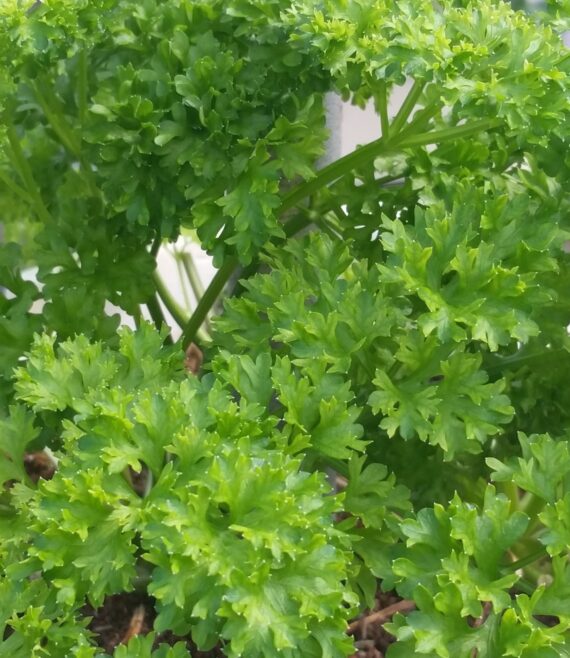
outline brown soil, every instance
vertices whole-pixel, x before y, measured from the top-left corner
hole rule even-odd
[[[84,615],[91,618],[88,627],[95,635],[94,641],[109,654],[112,655],[117,645],[128,642],[131,637],[138,634],[146,634],[151,631],[156,615],[153,598],[143,593],[125,593],[107,597],[103,605],[96,610],[87,604],[83,610]],[[351,633],[354,637],[356,651],[352,658],[384,658],[387,649],[394,639],[383,628],[378,611],[397,608],[399,604],[404,603],[403,612],[407,602],[401,602],[394,594],[379,594],[375,611],[369,612],[351,624]],[[164,643],[171,645],[183,641],[193,658],[223,658],[221,645],[207,652],[199,652],[189,637],[179,637],[169,632],[157,635],[155,646]],[[370,616],[371,621],[366,620]]]
[[[352,658],[384,658],[388,648],[396,639],[385,630],[383,624],[389,621],[396,612],[405,612],[411,609],[410,602],[403,600],[394,593],[378,593],[376,600],[376,605],[374,609],[366,612],[358,619],[354,620],[349,626],[349,633],[354,637],[356,652]]]
[[[95,635],[94,641],[111,656],[117,645],[128,642],[131,637],[140,634],[144,635],[151,631],[156,617],[153,598],[143,593],[126,593],[107,597],[103,605],[95,610],[89,605],[84,606],[83,613],[88,617],[92,617],[88,627]],[[199,652],[189,637],[179,637],[168,631],[157,636],[155,645],[164,644],[173,645],[181,641],[185,643],[193,658],[222,658],[224,655],[219,647],[207,652]]]

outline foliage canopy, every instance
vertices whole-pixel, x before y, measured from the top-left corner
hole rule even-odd
[[[346,623],[374,603],[377,586],[414,602],[416,610],[395,616],[388,628],[396,638],[387,658],[570,657],[570,424],[569,354],[570,292],[569,216],[570,58],[558,34],[570,14],[562,1],[537,21],[497,0],[360,0],[46,0],[42,3],[5,0],[0,5],[0,212],[7,240],[0,247],[0,631],[0,657],[102,658],[81,611],[86,601],[97,607],[109,595],[142,587],[156,599],[155,633],[116,648],[115,657],[181,658],[190,655],[184,644],[154,646],[162,630],[187,635],[204,651],[220,644],[228,657],[340,658],[354,651]],[[155,267],[158,248],[190,230],[221,268],[191,315],[177,308]],[[316,164],[326,147],[325,96],[329,92],[376,109],[383,136],[325,167]],[[26,452],[46,449],[58,461],[54,479],[32,482],[23,466]],[[196,339],[206,353],[203,373],[195,378],[183,369],[183,349]],[[210,337],[200,332],[203,320],[224,290],[227,298]],[[181,324],[182,339],[172,341],[159,299]],[[387,114],[391,93],[407,83],[407,95],[394,118]],[[120,328],[110,303],[132,317],[135,329]],[[145,472],[145,491],[135,489],[131,475]]]

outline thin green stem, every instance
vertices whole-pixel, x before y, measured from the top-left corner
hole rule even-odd
[[[15,516],[16,514],[16,510],[11,506],[7,504],[0,503],[0,516]]]
[[[77,95],[78,109],[79,120],[82,126],[84,125],[87,112],[88,77],[87,66],[87,56],[85,48],[83,48],[78,55]]]
[[[397,181],[402,181],[410,174],[410,169],[407,169],[398,174],[392,175],[387,175],[377,179],[375,184],[379,185],[386,186]]]
[[[561,57],[556,61],[555,66],[557,68],[569,58],[570,58],[570,52],[567,52],[566,54]]]
[[[151,246],[150,253],[153,257],[156,257],[160,249],[162,240],[160,233],[158,233],[155,238]]]
[[[12,179],[4,174],[0,170],[0,182],[4,184],[9,190],[24,201],[29,203],[30,197],[26,190],[13,181]]]
[[[33,4],[28,8],[26,12],[26,16],[29,17],[39,9],[42,7],[42,1],[40,0],[35,0]]]
[[[405,137],[400,141],[398,145],[401,149],[437,143],[442,143],[448,141],[462,138],[497,127],[503,122],[499,119],[484,119],[467,123],[459,126],[455,126],[441,130],[431,131],[417,135],[413,135]]]
[[[36,81],[32,86],[35,96],[43,111],[52,129],[56,133],[62,144],[73,156],[78,157],[80,154],[80,141],[70,127],[68,127],[62,115],[62,111],[57,102],[54,93],[48,90],[47,86]]]
[[[7,137],[11,148],[6,149],[8,157],[23,183],[32,201],[33,207],[40,220],[47,224],[53,224],[54,220],[45,205],[39,191],[39,188],[35,181],[30,167],[23,153],[20,142],[15,129],[11,124],[7,123]]]
[[[186,275],[186,280],[189,282],[195,297],[197,305],[204,294],[204,288],[197,270],[191,255],[184,252],[177,253],[177,266],[182,266]],[[210,334],[211,330],[208,313],[202,322],[202,327],[195,333],[201,344],[207,342],[211,339]],[[192,307],[188,299],[188,308]],[[183,288],[186,296],[186,289],[184,285]],[[184,278],[181,272],[180,279]]]
[[[284,199],[280,209],[281,214],[303,198],[315,192],[322,187],[380,155],[394,152],[407,148],[435,143],[440,143],[472,135],[484,130],[488,130],[500,125],[501,121],[496,119],[474,121],[463,125],[435,131],[430,131],[419,135],[411,134],[407,129],[388,141],[381,138],[359,148],[320,171],[317,177],[296,187]],[[287,238],[293,235],[306,226],[302,216],[296,215],[285,224],[285,232]],[[414,123],[410,124],[410,129],[414,127]]]
[[[511,572],[511,573],[528,566],[540,559],[547,556],[546,548],[542,546],[529,554],[511,563],[505,567],[505,570]]]
[[[331,203],[327,208],[323,208],[323,214],[327,215],[332,212],[337,221],[338,222],[331,222],[333,225],[336,232],[340,227],[342,227],[346,220],[346,216],[341,207],[336,204]]]
[[[511,508],[513,512],[519,510],[520,506],[519,488],[517,486],[514,482],[500,482],[496,484],[498,492],[505,494],[509,499],[511,503]]]
[[[432,102],[416,113],[412,121],[405,126],[400,132],[402,134],[409,135],[418,131],[419,130],[424,130],[426,126],[432,118],[434,118],[441,109],[441,102]]]
[[[313,223],[324,233],[330,237],[334,240],[337,240],[342,237],[334,229],[323,215],[318,217],[315,217],[309,220],[308,223]]]
[[[146,591],[148,584],[151,582],[152,578],[151,568],[149,564],[140,560],[136,565],[136,574],[132,580],[132,584],[135,591],[143,592]]]
[[[182,254],[178,251],[175,248],[172,254],[175,262],[175,263],[182,293],[184,301],[184,305],[185,309],[190,310],[192,306],[188,292],[189,281],[182,263]]]
[[[300,201],[316,192],[322,188],[379,156],[396,152],[405,148],[443,142],[472,135],[483,130],[489,130],[503,123],[498,119],[487,119],[473,122],[436,131],[430,131],[418,135],[410,134],[408,130],[402,131],[397,136],[394,132],[394,123],[392,127],[392,137],[388,140],[382,137],[357,149],[320,170],[316,177],[293,188],[284,198],[279,211],[280,216]],[[414,121],[409,127],[410,129],[416,125]],[[425,116],[421,116],[421,121],[425,120]]]
[[[182,334],[181,339],[183,349],[186,349],[194,340],[198,330],[231,276],[238,265],[237,259],[229,257],[218,271],[201,298],[195,310],[185,328]]]
[[[163,325],[168,327],[168,323],[166,321],[164,317],[157,298],[153,293],[146,302],[147,307],[154,324],[158,331],[162,330]],[[169,333],[165,340],[165,344],[172,344],[172,339]]]
[[[544,500],[532,493],[528,492],[522,497],[519,506],[519,510],[527,515],[530,520],[525,535],[527,538],[531,538],[542,525],[540,515],[546,504]]]
[[[398,145],[398,137],[389,141],[382,137],[357,149],[320,170],[316,177],[293,188],[284,198],[277,214],[281,215],[302,200],[355,169],[381,155],[395,151]]]
[[[96,184],[94,175],[89,165],[82,156],[81,151],[81,140],[67,122],[64,116],[63,109],[59,101],[51,89],[48,85],[42,84],[38,81],[32,86],[37,99],[51,127],[59,139],[61,143],[70,154],[77,159],[80,165],[79,171],[93,197],[100,197],[101,194]]]
[[[385,82],[383,79],[379,84],[379,93],[377,99],[377,109],[380,116],[381,128],[382,138],[389,139],[390,133],[390,127],[388,115],[388,100],[387,87]]]
[[[418,101],[422,93],[425,86],[425,81],[416,80],[413,84],[402,104],[392,123],[391,129],[392,135],[398,134],[402,129],[407,121]]]
[[[182,328],[187,324],[188,318],[183,310],[173,297],[159,275],[156,269],[153,274],[153,279],[158,296],[176,323]]]
[[[486,371],[490,371],[516,366],[528,365],[534,361],[543,362],[545,358],[554,358],[558,359],[563,353],[568,355],[568,351],[564,348],[558,348],[556,349],[547,349],[529,353],[525,353],[523,349],[513,355],[505,357],[495,357],[490,364],[485,366]]]
[[[355,353],[357,360],[371,382],[374,378],[375,374],[375,369],[373,365],[367,360],[362,350],[357,350]]]
[[[527,595],[532,596],[536,590],[536,585],[534,585],[525,579],[522,578],[517,581],[516,585],[517,589]]]
[[[141,593],[146,593],[148,585],[153,580],[150,574],[146,575],[138,575],[133,578],[131,582],[133,588],[135,592]]]
[[[288,220],[284,226],[284,230],[286,238],[290,238],[303,229],[307,227],[307,222],[306,217],[301,213],[295,214],[295,216]]]
[[[413,134],[415,120],[406,129],[388,140],[383,137],[359,148],[319,171],[316,177],[295,187],[284,197],[277,214],[282,216],[302,200],[351,171],[384,153],[389,153],[406,148],[461,138],[499,125],[500,121],[496,119],[488,119],[437,131],[430,131],[419,135]],[[183,332],[181,339],[184,349],[191,343],[213,304],[238,265],[238,260],[232,258],[225,262],[201,298],[189,322]],[[401,125],[407,119],[422,91],[424,84],[416,83],[410,92],[399,114]],[[288,238],[307,226],[307,217],[302,213],[298,213],[284,224],[285,237]],[[417,120],[425,122],[427,114]],[[428,112],[433,112],[435,107],[430,107]]]
[[[439,107],[434,104],[424,109],[418,118],[418,123],[415,119],[397,136],[392,125],[392,138],[388,139],[384,136],[358,148],[320,170],[316,177],[293,188],[284,198],[278,214],[282,214],[297,204],[298,202],[346,174],[380,155],[390,153],[396,150],[401,140],[408,136],[429,116],[433,116]],[[421,94],[421,90],[414,92],[415,84],[407,98]]]
[[[348,465],[346,462],[332,458],[324,457],[323,455],[315,453],[308,453],[306,460],[306,464],[304,461],[304,468],[307,467],[311,470],[318,470],[324,472],[328,469],[332,469],[345,478],[349,478]]]
[[[134,320],[135,326],[137,329],[140,328],[142,319],[140,307],[136,307],[133,311],[132,315]]]
[[[187,253],[183,252],[180,255],[180,259],[187,277],[197,301],[204,295],[204,288],[191,255]]]
[[[535,515],[541,511],[545,504],[545,502],[541,498],[530,492],[527,492],[523,497],[520,503],[519,509],[528,515]]]

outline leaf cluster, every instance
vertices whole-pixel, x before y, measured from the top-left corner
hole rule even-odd
[[[395,592],[417,608],[386,626],[396,639],[387,657],[570,657],[568,545],[570,541],[568,339],[570,318],[568,234],[570,60],[557,32],[567,21],[565,3],[552,3],[550,15],[535,20],[499,1],[231,0],[84,0],[6,1],[0,8],[0,211],[8,240],[0,249],[0,656],[103,658],[82,612],[86,602],[98,607],[109,595],[140,589],[155,600],[157,616],[152,633],[115,649],[115,657],[182,658],[191,654],[184,640],[172,647],[158,643],[164,631],[187,637],[203,652],[218,647],[229,657],[341,658],[354,652],[346,623],[375,604],[377,589]],[[155,267],[158,248],[190,229],[221,268],[189,320],[174,307]],[[325,95],[331,91],[358,105],[375,104],[382,137],[319,169],[316,161],[326,148]],[[183,370],[183,353],[224,288],[227,294],[197,378]],[[57,467],[53,479],[33,482],[24,466],[25,452],[44,450]],[[159,301],[171,310],[184,333],[173,345]],[[407,93],[394,116],[389,116],[390,101],[403,85]],[[130,316],[135,329],[119,328],[117,309]]]

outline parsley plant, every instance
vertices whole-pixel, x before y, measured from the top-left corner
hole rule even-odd
[[[0,211],[6,238],[0,248],[0,657],[103,658],[82,612],[86,602],[98,607],[109,595],[141,588],[156,600],[154,632],[115,649],[116,658],[183,658],[190,655],[184,643],[156,646],[160,632],[189,636],[203,652],[218,646],[229,658],[342,658],[356,651],[346,625],[373,606],[378,588],[410,603],[385,626],[395,638],[387,658],[570,657],[570,393],[565,379],[570,363],[570,222],[570,56],[559,37],[569,15],[567,2],[552,3],[542,20],[532,19],[499,0],[71,0],[4,0],[0,5]],[[177,306],[155,267],[158,248],[189,230],[212,255],[219,271],[191,314]],[[315,165],[326,144],[324,97],[329,92],[376,108],[383,136],[322,168]],[[53,479],[33,482],[24,466],[25,453],[46,449],[58,463]],[[197,378],[183,369],[183,351],[194,341],[205,351],[204,367]],[[394,118],[388,116],[389,95],[408,80],[412,86]],[[200,329],[219,297],[226,299],[210,339]],[[180,325],[182,338],[174,342],[163,318],[161,302]],[[120,328],[110,302],[132,318],[135,329]],[[135,488],[132,474],[145,473],[143,490]],[[22,274],[36,267],[35,282]]]

